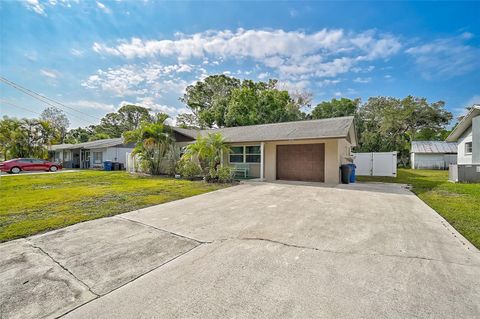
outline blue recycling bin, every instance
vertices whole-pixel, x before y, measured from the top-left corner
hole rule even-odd
[[[356,179],[355,168],[356,170],[356,165],[352,163],[347,165],[350,166],[350,175],[349,179],[350,183],[355,183]]]
[[[113,165],[112,161],[106,161],[102,164],[104,164],[104,170],[107,171],[112,171]]]

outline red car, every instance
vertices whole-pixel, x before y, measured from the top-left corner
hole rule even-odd
[[[23,171],[30,171],[39,170],[55,172],[60,169],[62,169],[61,165],[57,163],[39,159],[27,158],[18,158],[16,159],[8,160],[0,163],[0,171],[17,174]]]

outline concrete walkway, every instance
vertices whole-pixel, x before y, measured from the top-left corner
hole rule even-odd
[[[0,245],[0,283],[0,318],[226,318],[269,318],[276,317],[319,318],[480,318],[480,253],[437,214],[410,192],[399,185],[381,184],[362,184],[331,187],[304,183],[250,183],[108,218],[82,223],[56,231]]]

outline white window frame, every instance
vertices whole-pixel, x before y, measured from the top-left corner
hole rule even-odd
[[[260,164],[262,160],[261,155],[261,145],[259,144],[250,144],[246,145],[233,145],[230,147],[240,147],[244,148],[242,154],[238,153],[238,154],[230,152],[228,156],[228,160],[229,164],[235,165],[236,164]],[[256,155],[260,156],[260,161],[258,162],[248,162],[246,161],[247,155]],[[259,147],[259,153],[246,153],[246,151],[247,147],[251,147],[252,146]],[[243,162],[231,162],[231,155],[235,155],[240,156],[241,154],[243,158]]]
[[[96,151],[94,151],[92,152],[93,164],[102,164],[103,160],[103,153],[102,151],[98,152]],[[96,158],[96,154],[100,154],[100,161],[98,162]]]
[[[473,142],[466,142],[465,145],[465,154],[472,154],[473,148]]]

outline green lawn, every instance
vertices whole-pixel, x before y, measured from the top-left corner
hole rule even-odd
[[[480,249],[480,184],[465,184],[448,182],[448,171],[399,169],[397,178],[385,177],[358,177],[358,181],[371,181],[386,182],[410,184],[413,188],[413,192],[421,199],[446,219],[450,224],[473,244]]]
[[[83,221],[114,215],[153,205],[188,197],[219,189],[226,185],[211,184],[160,177],[147,177],[131,175],[125,172],[80,171],[72,173],[4,176],[0,177],[0,242],[31,235],[49,230],[60,228]]]

